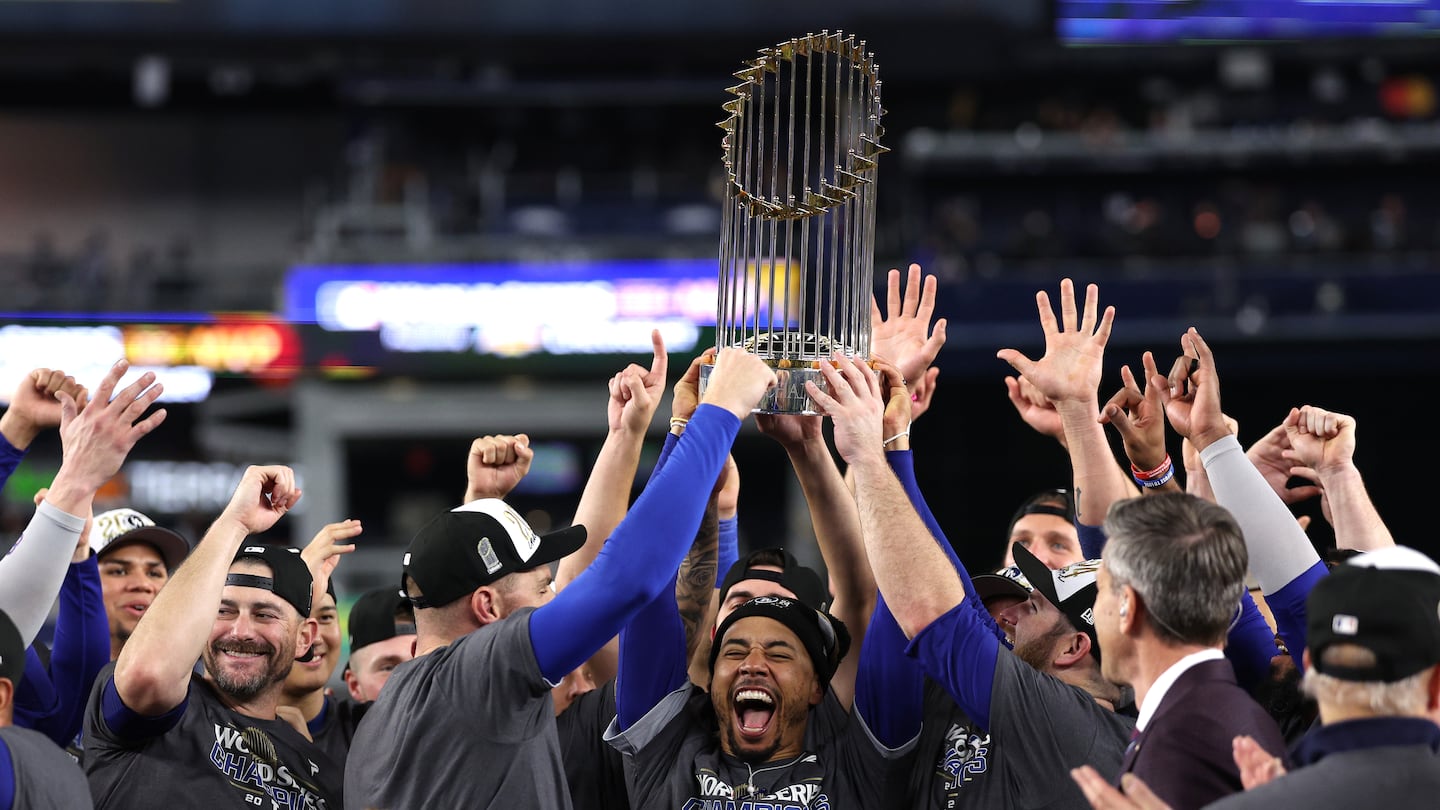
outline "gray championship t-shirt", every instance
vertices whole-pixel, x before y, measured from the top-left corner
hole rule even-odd
[[[527,608],[397,667],[358,727],[345,769],[346,807],[352,810],[420,810],[424,808],[494,808],[498,810],[569,810],[571,806],[555,723],[551,689],[539,669],[529,635],[531,610]]]
[[[721,752],[710,695],[692,684],[672,693],[633,726],[622,733],[613,723],[605,739],[623,754],[633,809],[639,810],[878,810],[903,807],[904,777],[913,763],[914,740],[899,749],[887,749],[876,741],[860,717],[851,717],[830,695],[810,712],[806,736],[807,750],[798,757],[752,766]]]
[[[997,658],[991,701],[991,728],[987,730],[972,721],[939,684],[926,678],[925,721],[918,748],[920,760],[910,781],[907,807],[941,810],[980,808],[1000,810],[1089,810],[1090,806],[1068,773],[1074,768],[1088,763],[1108,780],[1117,774],[1135,722],[1132,718],[1117,714],[1096,703],[1087,692],[1034,669],[1005,649]]]
[[[14,785],[13,810],[74,810],[92,807],[93,803],[84,775],[72,758],[52,741],[38,732],[13,726],[0,728],[0,739],[8,750]]]
[[[84,724],[84,765],[97,810],[151,810],[180,801],[187,807],[280,810],[337,810],[341,805],[342,769],[285,721],[257,719],[229,710],[200,675],[192,674],[186,702],[163,718],[179,717],[169,729],[152,735],[121,736],[107,721],[117,705],[112,663],[102,670],[91,693]]]

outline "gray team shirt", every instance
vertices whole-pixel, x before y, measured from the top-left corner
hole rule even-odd
[[[900,749],[887,749],[876,740],[857,713],[853,718],[830,695],[810,712],[806,736],[807,750],[794,759],[754,767],[721,752],[710,696],[698,687],[689,685],[672,693],[634,725],[622,733],[613,722],[605,739],[623,754],[633,810],[874,810],[903,806],[903,777],[913,763],[914,739]]]
[[[268,810],[336,810],[340,807],[341,769],[284,720],[262,720],[234,712],[221,703],[213,688],[198,674],[192,674],[186,703],[161,718],[177,721],[166,730],[151,735],[122,737],[108,725],[119,699],[113,687],[113,662],[98,675],[86,712],[84,727],[84,765],[97,810],[152,810],[183,797],[184,806],[212,809],[237,808]]]
[[[567,810],[572,807],[563,769],[550,689],[539,669],[529,635],[531,610],[527,608],[397,667],[359,725],[351,746],[345,771],[346,809],[415,810],[422,808],[474,808]]]
[[[14,781],[14,798],[12,806],[16,810],[69,810],[92,807],[91,796],[83,774],[73,760],[51,740],[38,732],[13,726],[0,728],[0,739],[9,750],[9,759]]]
[[[926,678],[925,723],[919,746],[919,758],[909,792],[912,807],[951,810],[963,807],[1026,810],[1087,810],[1091,807],[1069,775],[1071,769],[1087,763],[1109,780],[1117,774],[1136,721],[1098,705],[1089,693],[1036,670],[1005,649],[997,657],[991,700],[991,728],[986,730],[970,719],[941,686]]]

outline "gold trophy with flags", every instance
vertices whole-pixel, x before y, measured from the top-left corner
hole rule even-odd
[[[717,300],[717,348],[739,347],[764,359],[777,372],[778,382],[756,409],[765,413],[816,413],[803,385],[809,380],[825,388],[818,364],[836,352],[869,359],[871,335],[870,304],[872,289],[877,157],[890,150],[881,145],[881,83],[873,56],[853,34],[824,31],[767,47],[734,74],[740,83],[727,89],[735,97],[722,106],[728,116],[719,123],[727,177],[719,252],[719,284]],[[701,367],[701,392],[714,366]]]

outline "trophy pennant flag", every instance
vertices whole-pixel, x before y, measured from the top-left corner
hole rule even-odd
[[[825,31],[766,47],[734,75],[740,82],[726,91],[735,97],[722,106],[727,115],[721,122],[726,187],[720,240],[716,348],[737,347],[760,357],[776,370],[779,383],[756,408],[757,412],[815,414],[804,385],[807,380],[825,388],[818,364],[836,352],[869,359],[870,347],[877,157],[890,150],[881,145],[881,83],[873,56],[853,34]],[[702,393],[714,365],[701,366]]]

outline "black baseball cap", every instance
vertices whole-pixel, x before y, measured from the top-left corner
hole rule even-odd
[[[409,609],[409,600],[394,588],[382,588],[367,592],[357,599],[350,611],[348,623],[348,644],[352,654],[358,649],[401,635],[414,635],[416,631],[413,623],[397,618],[397,614]]]
[[[423,526],[412,540],[403,559],[404,573],[416,582],[421,593],[417,595],[405,594],[417,608],[441,607],[509,574],[530,569],[556,561],[578,550],[586,539],[586,528],[578,525],[539,536],[516,511],[499,499],[480,499],[440,514]]]
[[[981,574],[972,577],[971,582],[978,598],[983,602],[995,597],[1015,597],[1023,600],[1028,599],[1033,588],[1028,579],[1018,566],[1010,566],[999,569],[995,573]]]
[[[812,569],[802,565],[792,554],[782,548],[777,547],[752,551],[731,566],[720,587],[720,598],[722,603],[733,586],[746,579],[759,579],[776,583],[787,589],[803,604],[814,610],[823,611],[828,610],[829,596],[828,589],[817,573]],[[778,554],[781,558],[779,572],[758,568],[754,566],[775,564],[759,557],[772,557]]]
[[[133,509],[127,508],[119,508],[103,512],[94,516],[88,542],[97,557],[136,543],[144,543],[153,546],[161,556],[168,570],[174,571],[190,552],[190,544],[184,537],[173,531],[159,526],[149,517]]]
[[[0,677],[10,680],[12,684],[18,686],[22,680],[25,668],[25,645],[15,624],[4,611],[0,611]]]
[[[1007,539],[1013,531],[1015,524],[1025,516],[1033,514],[1044,514],[1060,517],[1074,524],[1076,518],[1074,497],[1067,489],[1050,489],[1038,492],[1027,498],[1011,517],[1006,534]]]
[[[1360,554],[1337,566],[1313,587],[1307,598],[1307,634],[1312,666],[1321,674],[1348,681],[1394,683],[1440,663],[1440,566],[1422,553],[1406,547],[1396,546]],[[1364,667],[1324,664],[1323,651],[1335,644],[1357,645],[1375,654],[1375,665]]]
[[[268,566],[272,572],[269,577],[229,572],[224,584],[258,588],[272,592],[293,606],[303,619],[311,615],[313,580],[312,575],[298,548],[264,544],[243,545],[233,559],[232,564],[247,560],[257,560]]]
[[[709,669],[712,674],[726,634],[735,623],[747,617],[760,616],[778,621],[792,631],[801,642],[810,658],[817,678],[823,687],[828,688],[829,682],[840,662],[848,652],[851,640],[847,628],[839,619],[796,600],[773,596],[762,596],[747,601],[730,614],[719,628],[709,654]]]
[[[1092,652],[1096,660],[1100,660],[1100,650],[1094,623],[1094,604],[1098,589],[1095,576],[1102,560],[1095,559],[1076,562],[1059,569],[1049,569],[1020,543],[1014,543],[1011,549],[1017,566],[1035,590],[1040,592],[1066,616],[1074,627],[1090,636]]]

